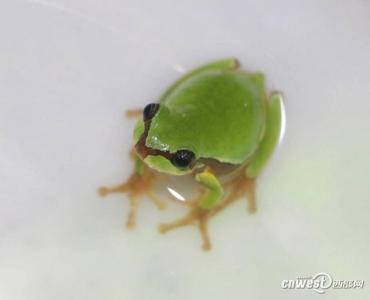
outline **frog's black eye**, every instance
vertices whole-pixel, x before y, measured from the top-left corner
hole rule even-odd
[[[144,121],[148,121],[148,120],[152,119],[158,110],[159,108],[159,104],[155,103],[151,103],[151,104],[146,105],[143,111],[143,117]]]
[[[194,153],[188,150],[178,150],[171,158],[171,163],[175,166],[180,168],[184,168],[189,166],[192,162],[195,156]]]

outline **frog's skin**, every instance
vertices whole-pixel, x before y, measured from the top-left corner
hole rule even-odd
[[[203,239],[203,249],[208,250],[211,246],[207,231],[207,220],[220,211],[242,195],[247,193],[249,202],[249,212],[256,211],[255,199],[255,180],[267,162],[278,142],[280,134],[283,104],[281,95],[275,91],[267,98],[265,91],[263,74],[240,71],[238,61],[234,59],[226,59],[211,63],[196,69],[185,75],[173,84],[162,96],[158,104],[148,105],[144,110],[144,117],[139,120],[134,131],[134,142],[135,172],[125,184],[111,188],[101,188],[100,193],[104,195],[113,192],[128,192],[131,203],[131,210],[127,226],[132,227],[135,223],[135,216],[138,194],[147,194],[161,209],[165,205],[151,192],[151,187],[157,176],[152,170],[176,176],[193,174],[195,179],[205,190],[196,200],[187,202],[190,210],[184,217],[171,223],[160,224],[159,231],[164,232],[184,225],[197,223]],[[219,177],[231,172],[235,175],[226,183],[221,183]]]

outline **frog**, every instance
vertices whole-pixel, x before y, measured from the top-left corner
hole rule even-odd
[[[126,225],[129,229],[136,226],[136,215],[139,199],[147,197],[160,209],[164,209],[167,205],[153,190],[153,185],[163,173],[169,176],[192,176],[202,190],[197,197],[185,201],[187,211],[184,216],[171,222],[158,224],[159,233],[165,233],[187,225],[196,225],[201,235],[203,250],[210,250],[212,246],[208,230],[209,220],[231,204],[244,196],[247,200],[249,213],[256,213],[256,180],[270,159],[280,141],[284,114],[282,92],[273,91],[268,95],[265,88],[265,75],[260,72],[250,72],[241,70],[239,61],[235,58],[226,58],[214,61],[194,69],[182,76],[166,89],[156,102],[149,103],[143,109],[126,111],[129,117],[138,117],[133,136],[133,148],[131,155],[134,161],[134,171],[125,183],[110,187],[102,187],[98,190],[101,196],[119,192],[128,194],[130,209]]]

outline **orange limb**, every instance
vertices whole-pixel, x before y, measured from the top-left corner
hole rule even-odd
[[[141,109],[132,109],[130,110],[126,110],[125,115],[126,117],[130,118],[134,118],[142,116],[143,110]]]
[[[139,197],[146,195],[158,208],[162,210],[166,208],[166,204],[160,199],[156,196],[152,190],[154,182],[157,180],[157,176],[147,167],[145,166],[142,174],[135,173],[131,175],[127,181],[119,185],[110,187],[102,187],[98,189],[98,193],[103,197],[107,196],[108,194],[119,193],[127,193],[129,198],[130,204],[130,210],[128,214],[128,218],[126,224],[127,228],[131,229],[135,227],[136,223],[136,217],[139,201]]]
[[[238,200],[244,195],[246,195],[248,200],[248,211],[253,214],[256,210],[256,200],[255,196],[256,180],[247,178],[242,171],[240,175],[229,183],[229,191],[226,197],[218,204],[213,208],[209,210],[205,210],[198,207],[197,201],[193,201],[188,204],[190,207],[190,211],[183,217],[174,221],[166,223],[161,223],[158,228],[161,233],[165,233],[174,229],[189,225],[195,225],[198,227],[202,240],[202,246],[203,250],[210,250],[212,246],[208,230],[208,223],[210,219],[227,207]]]

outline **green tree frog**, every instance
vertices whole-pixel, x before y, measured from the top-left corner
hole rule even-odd
[[[131,207],[126,226],[130,228],[135,227],[135,218],[139,196],[146,195],[160,208],[164,208],[164,204],[152,190],[153,184],[161,173],[177,176],[191,174],[203,189],[199,197],[194,200],[186,202],[189,211],[181,218],[173,222],[160,224],[159,231],[163,233],[188,224],[196,224],[200,231],[203,243],[203,249],[210,250],[211,244],[207,227],[209,219],[243,195],[247,195],[249,212],[253,213],[256,209],[255,196],[255,180],[271,156],[278,142],[281,130],[283,105],[281,93],[273,92],[268,98],[265,91],[263,73],[251,73],[240,70],[237,59],[224,59],[207,64],[188,73],[175,82],[163,93],[158,102],[149,104],[143,110],[127,112],[131,115],[143,115],[138,121],[133,134],[134,146],[132,153],[135,163],[134,173],[125,183],[110,188],[102,187],[99,191],[102,196],[116,192],[128,192]],[[226,182],[221,178],[229,178]]]

